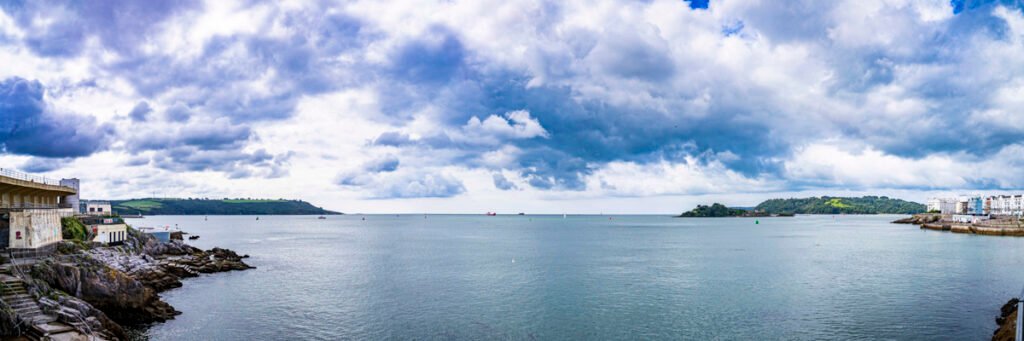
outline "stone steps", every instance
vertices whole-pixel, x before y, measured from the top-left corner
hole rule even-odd
[[[20,319],[30,324],[32,326],[26,330],[24,336],[33,340],[48,340],[50,336],[56,334],[67,333],[74,330],[70,326],[57,322],[57,317],[43,312],[39,304],[28,292],[24,282],[15,277],[0,275],[0,281],[3,285],[0,291],[0,299],[13,310],[14,314]]]

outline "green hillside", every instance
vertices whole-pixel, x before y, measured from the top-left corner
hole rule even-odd
[[[143,199],[119,200],[111,200],[110,202],[114,211],[120,214],[169,215],[302,215],[325,214],[339,214],[341,213],[326,210],[301,200],[228,199],[170,198],[145,198]]]
[[[922,204],[883,196],[845,197],[825,197],[774,199],[765,201],[758,205],[755,209],[771,213],[820,214],[912,214],[925,212],[926,207]]]

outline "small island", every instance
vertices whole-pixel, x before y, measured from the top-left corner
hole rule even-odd
[[[728,207],[719,203],[715,203],[710,206],[704,205],[699,205],[691,211],[685,212],[677,217],[758,217],[781,216],[792,216],[792,214],[771,214],[764,211],[756,210],[750,210]]]

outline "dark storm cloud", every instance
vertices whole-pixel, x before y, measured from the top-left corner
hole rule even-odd
[[[47,157],[77,157],[86,156],[106,148],[110,137],[115,132],[111,126],[98,124],[93,117],[51,112],[44,101],[44,89],[41,83],[17,77],[13,77],[0,81],[0,145],[6,153]]]

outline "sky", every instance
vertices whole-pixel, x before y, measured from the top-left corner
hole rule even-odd
[[[921,202],[938,194],[1015,192],[1024,183],[1024,72],[1024,1],[901,0],[771,1],[758,0],[416,1],[34,1],[0,0],[0,166],[55,178],[79,177],[84,199],[122,199],[144,197],[236,197],[301,199],[341,212],[676,213],[711,202],[750,207],[765,199],[819,195],[885,195]]]

